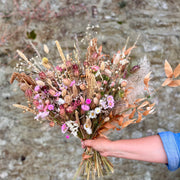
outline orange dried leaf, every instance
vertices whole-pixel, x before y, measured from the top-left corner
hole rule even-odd
[[[142,114],[145,116],[147,116],[150,112],[152,110],[147,110]]]
[[[135,103],[137,103],[142,101],[146,98],[140,98],[136,100]]]
[[[107,128],[108,129],[112,129],[117,127],[113,125],[112,124],[108,122],[106,123],[105,123],[103,127]]]
[[[92,157],[92,155],[88,155],[84,153],[82,155],[83,160],[84,160],[88,159]]]
[[[147,90],[148,88],[149,85],[148,85],[150,78],[150,76],[151,72],[149,72],[145,77],[144,79],[144,83]]]
[[[142,119],[142,112],[141,114],[138,110],[138,120],[137,118],[136,123],[139,123]]]
[[[166,86],[172,82],[172,79],[171,78],[167,78],[162,85],[162,86]]]
[[[121,117],[120,118],[118,122],[119,126],[122,126],[123,120],[125,118]]]
[[[177,78],[180,74],[180,64],[177,64],[179,65],[175,68],[174,73],[174,77]]]
[[[122,128],[124,128],[133,123],[134,123],[134,120],[136,119],[132,119],[132,120],[125,121],[122,125]]]
[[[165,60],[164,68],[166,76],[169,78],[171,78],[173,75],[173,71],[171,65],[167,62],[169,61]]]
[[[99,56],[101,54],[102,50],[102,45],[101,45],[98,50]]]
[[[155,104],[156,103],[153,103],[148,106],[152,109],[153,106],[154,108]]]
[[[176,87],[180,86],[180,80],[174,80],[169,84],[167,85],[170,87]]]
[[[137,106],[135,105],[130,104],[129,103],[128,108],[135,108]]]
[[[133,118],[136,111],[136,109],[133,109],[132,113],[129,115],[129,119],[132,119]]]
[[[131,50],[135,48],[135,46],[133,46],[129,48],[123,53],[126,55],[130,54]]]
[[[147,101],[143,102],[138,108],[139,109],[149,104],[149,102]]]

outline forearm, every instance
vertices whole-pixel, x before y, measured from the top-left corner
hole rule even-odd
[[[111,148],[110,154],[109,152],[108,156],[113,156],[123,158],[138,160],[146,161],[150,162],[163,163],[167,163],[167,157],[165,152],[163,146],[162,142],[158,134],[154,136],[152,136],[136,139],[131,139],[123,140],[113,141],[110,150]]]

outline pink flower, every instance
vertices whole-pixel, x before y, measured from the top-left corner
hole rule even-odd
[[[52,127],[54,127],[54,124],[56,124],[52,121],[48,124]]]
[[[116,82],[112,82],[110,85],[110,87],[114,87],[115,83]]]
[[[70,106],[66,108],[66,111],[69,113],[73,113],[74,109],[72,106]]]
[[[66,135],[66,138],[69,139],[71,137],[68,135]]]
[[[49,106],[48,104],[48,110],[54,110],[54,105],[50,104]]]
[[[88,105],[84,104],[82,105],[81,106],[82,110],[87,111],[89,111],[90,107]]]
[[[85,102],[84,98],[81,96],[80,95],[80,100],[83,105]]]
[[[61,111],[59,112],[61,117],[64,117],[65,113],[65,109],[64,108],[59,110]]]
[[[99,67],[94,65],[93,67],[92,65],[92,69],[96,71],[100,70],[99,69]]]
[[[91,103],[91,99],[86,99],[86,104],[90,104]]]
[[[34,99],[38,99],[40,96],[41,95],[37,94],[34,96]]]
[[[38,84],[36,87],[35,85],[34,91],[38,92],[40,90],[40,86]]]
[[[25,92],[25,96],[30,97],[32,96],[32,90],[28,88]]]
[[[67,132],[66,131],[68,130],[68,128],[65,123],[61,126],[61,131],[63,134]]]
[[[57,66],[56,65],[56,69],[61,72],[64,70],[60,67],[58,66]]]
[[[55,95],[53,96],[58,97],[62,94],[61,93],[60,90],[58,93],[57,91]]]
[[[75,80],[73,80],[70,85],[71,88],[75,83]]]
[[[41,79],[45,79],[46,78],[46,74],[44,72],[40,72],[39,75],[39,76]]]
[[[114,99],[112,95],[109,95],[107,98],[108,103],[109,101],[114,102]]]
[[[114,106],[114,102],[112,101],[108,101],[108,106],[109,108],[113,108]]]
[[[107,81],[105,80],[102,82],[105,84],[107,84]]]

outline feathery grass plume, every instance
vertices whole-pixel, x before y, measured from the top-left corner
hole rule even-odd
[[[24,110],[30,112],[34,114],[38,114],[37,113],[35,110],[23,105],[15,104],[13,104],[13,106]]]

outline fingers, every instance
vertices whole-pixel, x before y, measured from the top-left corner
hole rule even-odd
[[[81,142],[82,148],[89,147],[93,147],[93,140],[86,140]]]

